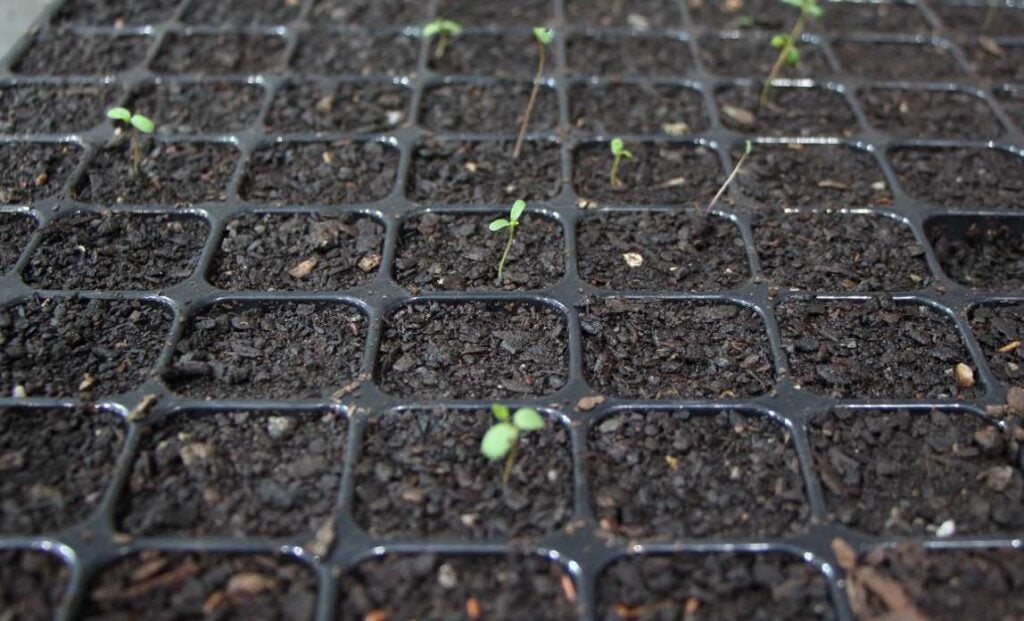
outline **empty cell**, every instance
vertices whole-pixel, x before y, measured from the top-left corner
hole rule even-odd
[[[0,551],[0,608],[12,615],[12,619],[42,620],[54,618],[57,614],[57,610],[69,582],[70,571],[62,559],[54,554],[34,550],[9,548]]]
[[[216,82],[168,81],[144,85],[131,95],[131,109],[147,115],[156,121],[156,131],[160,133],[223,133],[239,131],[253,124],[257,120],[265,91],[261,86],[239,82]]]
[[[700,144],[677,142],[626,142],[624,146],[634,157],[622,157],[616,173],[617,185],[611,184],[611,172],[614,159],[608,142],[593,142],[577,147],[573,154],[573,182],[576,193],[585,199],[602,205],[651,204],[682,205],[689,209],[698,204],[703,208],[716,192],[723,178],[719,159],[712,150]]]
[[[502,0],[439,0],[435,12],[437,16],[456,19],[465,26],[542,26],[554,20],[554,3],[550,0],[519,0],[513,4]]]
[[[775,536],[802,529],[809,517],[797,455],[789,446],[788,434],[776,423],[760,417],[731,411],[719,414],[680,412],[633,411],[616,413],[595,423],[590,429],[587,456],[587,471],[590,478],[591,504],[602,530],[631,541],[640,538],[701,538],[731,536]]]
[[[827,32],[845,33],[852,32],[901,34],[930,34],[933,28],[925,15],[914,2],[894,1],[871,2],[857,1],[830,1],[819,3],[824,12],[820,21],[823,29]]]
[[[430,130],[515,135],[519,132],[533,88],[533,82],[505,80],[487,83],[459,82],[450,82],[430,88],[425,93],[421,113],[423,126]],[[556,90],[545,86],[539,89],[530,117],[528,132],[532,133],[549,131],[558,126],[558,103]]]
[[[390,394],[423,398],[492,399],[552,394],[565,384],[568,374],[568,348],[565,317],[553,309],[536,304],[467,302],[453,303],[430,302],[405,305],[385,319],[377,370],[381,387]]]
[[[309,19],[313,23],[321,24],[325,22],[337,24],[368,26],[395,26],[418,25],[426,23],[428,4],[420,0],[315,0]]]
[[[125,289],[156,290],[174,285],[188,278],[196,267],[208,230],[207,222],[197,217],[115,212],[98,214],[76,214],[53,221],[44,229],[41,240],[23,274],[25,282],[42,289]]]
[[[960,363],[968,366],[978,376],[953,319],[926,304],[898,303],[887,297],[880,296],[860,300],[793,299],[780,304],[777,310],[784,348],[788,356],[791,376],[802,389],[843,399],[894,398],[904,399],[971,398],[982,392],[979,385],[958,387],[953,368]]]
[[[770,36],[761,34],[755,34],[738,37],[728,37],[715,34],[706,34],[699,39],[700,57],[708,71],[721,76],[736,77],[763,78],[770,73],[778,55],[770,44]],[[778,75],[779,78],[797,78],[820,77],[830,72],[829,66],[824,54],[816,43],[806,40],[798,46],[801,57],[797,65],[785,64]]]
[[[769,91],[769,100],[763,105],[758,106],[763,83],[729,85],[716,91],[715,96],[722,124],[735,131],[761,135],[806,137],[811,136],[851,136],[858,130],[858,122],[845,98],[838,92],[830,89],[811,87],[789,87],[773,86]]]
[[[972,332],[980,344],[988,361],[989,367],[999,380],[1009,385],[1024,387],[1024,304],[988,304],[975,307],[969,313]]]
[[[53,17],[53,24],[58,25],[69,25],[112,26],[116,27],[153,25],[168,20],[173,16],[175,10],[182,0],[69,0],[62,3],[60,8]]]
[[[682,14],[677,3],[672,0],[566,0],[565,7],[568,21],[576,25],[583,25],[605,27],[628,27],[644,30],[651,28],[673,28],[682,27],[683,23]]]
[[[61,193],[64,185],[69,179],[79,160],[81,149],[78,144],[55,142],[46,143],[8,142],[0,145],[0,204],[30,203],[52,197]]]
[[[32,75],[107,75],[122,72],[141,64],[145,58],[147,50],[153,40],[145,36],[80,36],[69,33],[57,34],[47,33],[34,36],[24,51],[11,66],[14,73]]]
[[[1024,220],[1012,218],[958,216],[940,218],[928,221],[926,231],[943,271],[952,279],[972,289],[1014,293],[1024,289]]]
[[[297,18],[300,11],[300,0],[220,0],[212,3],[207,0],[191,0],[181,19],[188,24],[245,26],[268,25],[285,25]]]
[[[356,32],[330,32],[317,30],[302,34],[290,63],[291,70],[303,74],[323,74],[333,77],[344,76],[395,76],[407,74],[415,71],[420,39],[398,34],[376,34]]]
[[[521,433],[508,481],[502,481],[506,459],[489,462],[480,452],[480,441],[495,420],[489,410],[443,410],[382,413],[368,421],[354,475],[353,515],[362,528],[377,538],[454,537],[497,539],[542,535],[559,530],[572,516],[572,463],[569,447],[569,434],[563,425],[548,417],[545,429]]]
[[[272,302],[252,304],[229,301],[217,303],[198,312],[189,319],[184,334],[175,347],[173,359],[164,376],[168,385],[179,394],[195,397],[223,399],[312,399],[321,398],[359,379],[366,333],[366,319],[356,307],[338,303]]]
[[[410,93],[407,88],[387,82],[336,82],[330,81],[296,80],[285,83],[277,92],[265,121],[266,128],[272,132],[357,132],[364,133],[389,131],[407,123]]]
[[[1006,150],[997,148],[951,147],[930,147],[912,148],[895,148],[890,154],[890,160],[902,189],[913,198],[941,207],[973,209],[1008,207],[1019,207],[1024,196],[1024,159]]]
[[[967,92],[951,90],[867,89],[857,93],[869,123],[878,129],[898,138],[939,138],[983,140],[1000,136],[1004,130],[983,98]]]
[[[635,83],[604,83],[600,84],[576,83],[571,88],[569,96],[570,123],[574,128],[605,135],[628,134],[662,134],[678,136],[704,131],[709,125],[704,114],[701,93],[689,88],[665,84]]]
[[[34,217],[26,213],[6,212],[0,212],[0,274],[13,267],[31,236],[38,226],[38,223]]]
[[[6,535],[58,532],[86,519],[99,505],[107,486],[124,439],[125,431],[118,417],[110,413],[84,406],[77,409],[0,408],[0,456],[5,474],[0,480],[0,531]],[[4,598],[0,587],[0,604]]]
[[[966,412],[919,412],[874,410],[836,411],[812,421],[809,436],[816,471],[821,481],[829,517],[851,529],[875,535],[933,536],[942,524],[949,522],[957,535],[1018,531],[1024,523],[1024,479],[1016,466],[1016,444],[1007,433],[991,423]]]
[[[942,81],[957,79],[965,74],[948,49],[940,45],[899,42],[837,40],[831,44],[844,70],[854,75],[873,80]]]
[[[621,298],[589,298],[580,304],[580,320],[583,333],[583,364],[586,381],[600,394],[625,398],[656,399],[724,399],[746,397],[766,393],[774,386],[774,374],[765,326],[760,316],[752,310],[731,304],[688,301],[633,300]]]
[[[280,69],[284,61],[286,42],[282,36],[232,33],[219,35],[168,33],[150,66],[152,70],[159,73],[185,73],[205,75],[236,74],[254,74]]]
[[[477,75],[505,78],[526,79],[534,79],[539,61],[539,54],[535,37],[529,31],[518,35],[509,34],[469,33],[460,35],[450,40],[443,55],[438,57],[436,53],[438,42],[431,41],[429,55],[427,61],[430,69],[440,74]],[[550,74],[555,66],[549,52],[546,72]]]
[[[676,37],[637,34],[632,36],[622,35],[607,35],[603,36],[581,35],[571,36],[566,45],[567,64],[570,74],[590,76],[617,77],[627,76],[634,77],[682,77],[692,69],[693,61],[689,46],[686,42]]]
[[[93,83],[77,84],[11,84],[0,86],[0,132],[13,134],[30,133],[67,133],[85,131],[104,121],[104,112],[117,98],[121,90],[118,86]],[[40,110],[46,110],[46,114],[40,114]]]
[[[990,37],[1015,36],[1024,35],[1024,13],[1019,6],[1013,7],[990,3],[983,1],[975,2],[945,2],[932,4],[932,8],[939,17],[946,28],[958,34],[976,37],[982,35]]]

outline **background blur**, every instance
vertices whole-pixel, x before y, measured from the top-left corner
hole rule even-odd
[[[0,0],[0,55],[6,54],[9,49],[39,14],[47,4],[49,0]]]

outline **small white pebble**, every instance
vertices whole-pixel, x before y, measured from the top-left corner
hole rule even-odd
[[[936,537],[949,537],[955,534],[955,522],[952,520],[945,520],[936,530]]]

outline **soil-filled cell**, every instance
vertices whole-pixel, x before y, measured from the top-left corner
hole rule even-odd
[[[539,60],[539,53],[534,36],[527,31],[520,34],[463,34],[449,40],[442,56],[437,56],[439,41],[432,39],[427,63],[430,69],[440,74],[461,75],[475,75],[532,80],[535,76]],[[546,73],[551,74],[555,67],[550,49],[547,55]]]
[[[0,411],[0,497],[0,532],[7,534],[27,534],[59,531],[85,519],[98,507],[108,483],[126,433],[118,418],[112,414],[88,408],[74,409],[47,409],[7,408]],[[5,590],[0,585],[0,604]]]
[[[898,138],[932,138],[984,140],[1000,136],[1004,131],[990,107],[981,97],[962,91],[932,90],[870,89],[859,92],[859,97],[869,122],[876,128]]]
[[[633,212],[615,211],[603,212],[586,217],[580,223],[578,233],[579,270],[582,278],[594,286],[607,289],[645,291],[667,290],[680,291],[719,291],[741,286],[750,276],[747,256],[738,227],[732,221],[712,215],[705,216],[692,209],[680,212],[638,211]]]
[[[104,112],[117,98],[120,90],[117,86],[92,83],[79,84],[13,84],[0,86],[0,132],[13,134],[22,133],[68,133],[88,130],[105,120]]]
[[[250,126],[257,119],[265,90],[261,86],[237,82],[167,82],[145,85],[131,95],[131,109],[147,115],[157,122],[156,132],[181,134],[237,132]]]
[[[553,561],[534,556],[458,556],[418,555],[414,556],[391,556],[367,560],[340,577],[338,607],[339,621],[365,621],[369,619],[527,619],[541,621],[560,621],[577,617],[576,589],[569,574]]]
[[[954,369],[959,364],[974,366],[952,319],[930,306],[913,303],[896,303],[889,297],[874,297],[864,300],[838,300],[804,299],[787,301],[776,309],[793,380],[804,389],[838,398],[877,398],[928,399],[978,396],[980,385],[958,386]],[[972,369],[972,376],[977,382],[977,371]]]
[[[754,241],[762,271],[766,278],[781,286],[816,291],[849,292],[882,291],[909,291],[923,288],[931,280],[924,249],[916,240],[910,228],[897,220],[879,215],[805,212],[799,213],[766,212],[756,214],[753,225]]]
[[[309,81],[289,81],[278,90],[265,122],[267,131],[277,133],[300,132],[357,132],[364,133],[389,131],[403,124],[406,120],[410,94],[406,88],[390,83]]]
[[[574,129],[607,135],[628,134],[661,134],[679,136],[707,130],[708,122],[703,112],[702,98],[698,91],[684,87],[662,84],[636,83],[619,83],[593,84],[577,83],[571,87],[569,98],[570,123]]]
[[[812,136],[850,136],[858,130],[858,123],[849,105],[839,92],[824,88],[786,87],[774,87],[770,89],[766,103],[758,107],[763,84],[756,83],[749,85],[727,86],[717,91],[715,97],[721,121],[727,128],[740,132],[760,135],[805,137]]]
[[[602,27],[630,27],[641,31],[651,28],[678,28],[683,26],[683,18],[678,4],[672,0],[566,0],[565,7],[568,21],[573,24]]]
[[[451,82],[428,89],[424,96],[421,122],[425,128],[435,131],[490,133],[516,135],[519,131],[533,87],[532,82],[520,81],[499,81],[491,83]],[[539,89],[530,118],[528,133],[551,131],[558,125],[558,103],[556,90],[546,86]]]
[[[423,24],[427,22],[428,3],[418,0],[315,0],[309,19],[312,23],[320,24],[392,27]]]
[[[554,284],[563,277],[566,255],[561,225],[553,220],[529,214],[523,216],[517,228],[504,265],[501,284],[497,284],[497,269],[508,240],[508,229],[492,233],[487,224],[500,215],[425,213],[405,220],[401,229],[395,267],[395,277],[399,284],[417,293],[424,291],[511,290],[540,289]]]
[[[602,530],[626,539],[672,537],[774,536],[801,529],[809,518],[797,456],[789,444],[789,436],[779,424],[763,418],[732,412],[720,414],[694,414],[685,411],[675,412],[636,411],[616,413],[594,424],[588,440],[587,467],[590,480],[591,503]]]
[[[0,212],[0,275],[13,267],[38,224],[34,217],[27,214],[7,212]]]
[[[460,537],[498,539],[544,535],[563,527],[571,518],[573,477],[568,432],[561,424],[548,419],[545,429],[521,433],[508,481],[502,482],[506,459],[489,462],[480,452],[480,441],[495,420],[488,410],[440,410],[418,412],[384,413],[371,419],[365,428],[359,460],[354,473],[354,516],[359,525],[375,537]]]
[[[680,78],[692,70],[694,64],[689,46],[686,42],[676,37],[640,35],[619,35],[597,36],[577,35],[569,39],[566,45],[567,65],[570,74],[585,76],[599,76],[607,78],[624,77],[655,77]]]
[[[335,412],[232,412],[216,413],[192,412],[176,415],[169,423],[147,430],[118,507],[119,530],[136,534],[167,534],[236,536],[284,536],[315,533],[328,520],[333,519],[344,455],[346,432],[346,417]]]
[[[286,25],[298,17],[301,3],[297,0],[221,0],[214,2],[203,0],[191,0],[181,19],[187,24],[229,26],[263,26]]]
[[[153,374],[153,367],[164,347],[171,322],[171,313],[162,306],[139,301],[35,297],[19,304],[0,310],[0,394],[10,395],[23,390],[27,396],[69,397],[79,395],[89,398],[112,395],[134,390]]]
[[[684,611],[690,610],[696,619],[770,621],[833,620],[837,615],[830,602],[828,583],[819,570],[797,557],[779,553],[710,553],[667,556],[642,556],[624,559],[613,564],[600,576],[597,586],[597,618],[601,621],[656,620],[685,617]]]
[[[30,75],[109,75],[125,71],[142,63],[153,40],[144,36],[79,36],[68,33],[60,34],[37,34],[11,67],[14,73]]]
[[[452,303],[430,302],[405,306],[385,319],[378,369],[382,389],[392,394],[422,398],[495,399],[549,394],[561,388],[568,376],[568,349],[565,319],[556,311],[544,306],[520,303]]]
[[[965,74],[949,50],[938,45],[895,42],[873,42],[846,40],[833,41],[833,48],[840,63],[845,71],[856,76],[873,80],[943,81],[959,79]]]
[[[78,162],[81,149],[76,143],[22,143],[13,142],[0,145],[0,204],[28,203],[45,199],[59,194],[71,175]]]
[[[70,572],[66,564],[58,557],[53,554],[24,549],[0,549],[0,608],[11,614],[11,619],[19,621],[45,621],[56,617],[56,610],[68,585]]]
[[[464,26],[506,27],[511,26],[545,26],[554,19],[554,4],[552,0],[519,0],[510,3],[505,0],[438,0],[435,14],[440,17],[447,17],[456,19]]]
[[[966,412],[850,411],[838,410],[815,420],[810,427],[809,439],[830,518],[852,529],[872,534],[932,536],[940,526],[953,527],[956,534],[1016,532],[1024,525],[1024,478],[1016,465],[1018,444],[998,427]]]
[[[728,0],[687,0],[686,4],[694,24],[716,30],[727,30],[731,31],[750,29],[777,31],[790,28],[799,15],[799,9],[776,0],[746,0],[739,2]]]
[[[978,43],[963,43],[962,48],[968,60],[976,72],[983,77],[996,81],[1020,84],[1024,81],[1024,45],[1004,43],[997,43],[995,49],[988,42],[985,47]]]
[[[335,77],[347,75],[354,76],[394,76],[407,74],[415,70],[420,40],[408,36],[392,34],[373,34],[354,32],[328,32],[314,31],[302,34],[290,64],[292,71],[305,74],[321,74]]]
[[[976,306],[969,314],[971,329],[987,358],[989,367],[999,380],[1009,385],[1024,386],[1024,305],[993,305]]]
[[[898,148],[890,153],[890,159],[900,184],[911,197],[941,207],[974,209],[1008,207],[1019,208],[1024,197],[1024,159],[1005,150],[993,148],[944,147],[928,148]]]
[[[975,40],[978,36],[999,37],[1018,37],[1024,35],[1024,13],[1019,6],[1013,7],[989,3],[983,2],[962,2],[936,3],[930,6],[940,18],[947,29],[959,35],[964,35]]]
[[[611,172],[614,161],[608,142],[586,144],[576,149],[573,155],[573,182],[576,192],[584,199],[606,205],[639,204],[681,205],[690,209],[699,205],[702,209],[717,191],[722,177],[721,164],[716,154],[705,146],[687,143],[659,142],[625,143],[625,147],[633,157],[622,156],[617,172],[617,186],[611,184]]]
[[[89,583],[80,612],[80,618],[86,621],[147,618],[156,621],[171,621],[186,618],[208,618],[243,619],[255,621],[311,621],[316,611],[316,577],[313,571],[291,558],[270,556],[204,552],[171,552],[147,550],[120,559],[103,568]]]
[[[995,98],[999,105],[1008,116],[1012,122],[1016,124],[1018,128],[1024,128],[1024,90],[1008,87],[995,89],[993,93]]]
[[[214,258],[210,279],[215,286],[230,290],[258,290],[265,291],[286,290],[329,291],[345,289],[365,284],[372,280],[380,267],[384,227],[373,218],[348,214],[334,216],[316,213],[294,214],[249,214],[233,220],[227,224],[218,252]]]
[[[770,38],[766,35],[753,35],[736,38],[722,37],[716,34],[707,34],[699,40],[701,58],[707,70],[717,75],[731,77],[763,78],[768,75],[773,67],[777,54],[770,45]],[[797,65],[785,64],[778,75],[779,78],[807,78],[820,77],[829,73],[829,67],[824,54],[818,45],[805,41],[799,47],[801,58]]]
[[[616,397],[649,399],[738,398],[767,393],[774,385],[772,361],[764,324],[760,316],[752,310],[730,304],[682,301],[631,300],[620,298],[591,298],[580,304],[580,320],[583,333],[583,369],[588,383],[599,393]]]
[[[54,25],[79,25],[116,27],[153,25],[170,19],[182,0],[70,0],[63,3],[52,19]]]
[[[971,289],[1015,293],[1024,289],[1024,219],[1010,218],[945,217],[927,222],[926,231],[943,271],[952,279]]]
[[[898,34],[931,34],[932,27],[923,11],[913,3],[901,1],[891,2],[831,1],[821,3],[824,13],[820,21],[822,29],[827,32],[840,34],[852,32]]]
[[[282,399],[290,400],[320,398],[356,380],[361,366],[366,328],[366,319],[356,308],[343,304],[325,304],[280,302],[245,305],[233,302],[222,302],[200,312],[189,321],[184,335],[177,345],[174,357],[166,377],[169,385],[180,394],[205,398]]]
[[[285,56],[286,40],[280,36],[253,34],[227,34],[219,35],[170,33],[164,40],[151,65],[152,70],[159,73],[188,73],[213,75],[224,74],[253,74],[281,69]]]
[[[23,274],[23,279],[34,286],[46,289],[125,289],[156,290],[176,284],[189,277],[197,264],[209,228],[203,219],[195,217],[180,217],[161,214],[134,214],[116,212],[101,214],[78,214],[53,221],[44,229],[41,240]]]

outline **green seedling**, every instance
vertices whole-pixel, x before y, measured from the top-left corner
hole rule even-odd
[[[752,151],[752,143],[748,139],[745,144],[745,149],[743,154],[737,162],[730,174],[709,203],[704,211],[704,215],[708,215],[739,172],[741,168]]]
[[[490,407],[496,422],[486,432],[481,442],[481,452],[488,460],[495,461],[505,458],[505,464],[502,477],[503,484],[507,484],[515,460],[521,433],[526,432],[543,430],[546,426],[544,419],[537,411],[531,408],[520,408],[510,415],[510,409],[504,405],[495,403]]]
[[[796,65],[800,62],[801,54],[797,46],[810,19],[821,19],[823,12],[822,8],[818,5],[817,0],[780,0],[784,3],[799,8],[800,13],[794,25],[788,34],[773,35],[770,42],[772,47],[779,50],[779,54],[766,79],[759,97],[758,107],[764,106],[768,102],[773,83],[786,65]]]
[[[496,282],[497,286],[501,286],[503,278],[503,270],[509,253],[514,241],[515,229],[519,226],[521,217],[527,204],[521,199],[515,201],[510,210],[508,218],[498,218],[489,223],[488,227],[490,231],[497,232],[506,229],[508,230],[508,239],[506,244],[498,266]]]
[[[552,43],[554,35],[553,30],[549,28],[534,27],[533,32],[538,50],[538,65],[531,92],[516,141],[513,154],[514,159],[518,159],[529,125],[529,121],[539,92],[546,59],[546,49]]]
[[[423,30],[423,34],[426,38],[431,39],[438,36],[438,42],[434,52],[435,59],[439,59],[443,57],[449,43],[450,38],[455,37],[461,34],[463,30],[462,25],[453,20],[443,19],[438,18],[427,24]]]
[[[609,180],[612,188],[619,188],[624,185],[618,177],[618,171],[622,158],[633,159],[633,153],[625,148],[624,142],[619,138],[613,138],[610,143],[610,150],[614,158],[611,166]]]
[[[143,115],[134,113],[123,107],[115,107],[107,110],[106,115],[109,119],[122,122],[137,130],[131,135],[130,147],[133,176],[138,174],[143,156],[143,150],[139,133],[149,135],[155,131],[155,124],[151,119]]]

